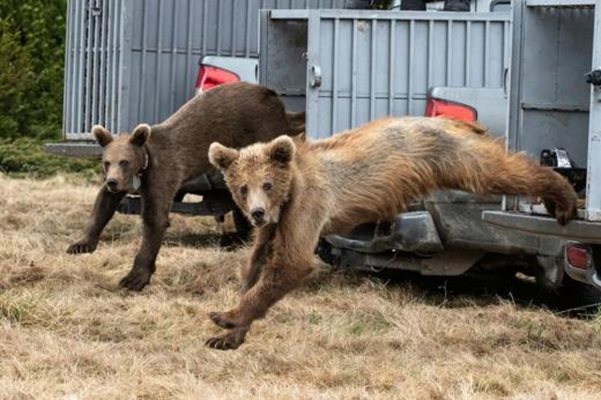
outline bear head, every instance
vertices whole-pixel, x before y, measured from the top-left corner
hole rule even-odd
[[[294,142],[289,136],[279,136],[270,142],[253,144],[240,150],[226,147],[218,143],[212,143],[209,149],[209,159],[211,164],[223,172],[226,183],[238,207],[242,210],[253,225],[258,227],[278,222],[282,208],[289,199],[293,175],[293,161],[296,149]]]
[[[151,127],[146,124],[139,124],[130,135],[121,135],[114,137],[110,132],[100,125],[95,125],[91,131],[97,141],[103,148],[102,165],[105,181],[106,190],[116,193],[121,192],[125,192],[138,189],[140,185],[140,174],[148,165],[148,154],[144,146],[150,135],[151,131]]]

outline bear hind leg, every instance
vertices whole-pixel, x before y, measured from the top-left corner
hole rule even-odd
[[[576,215],[578,196],[574,189],[567,179],[562,176],[548,167],[540,166],[528,159],[523,155],[515,154],[507,157],[506,162],[506,168],[508,172],[506,175],[498,177],[499,183],[508,185],[506,187],[510,189],[506,194],[525,195],[540,197],[549,213],[556,218],[561,225],[565,225],[568,221]]]
[[[577,195],[571,184],[562,176],[548,167],[541,166],[523,154],[508,153],[495,142],[492,147],[488,145],[475,146],[470,149],[474,158],[469,158],[471,162],[464,164],[452,178],[458,185],[450,185],[454,188],[484,193],[512,195],[522,195],[542,198],[547,209],[557,220],[562,225],[568,222],[576,213]]]

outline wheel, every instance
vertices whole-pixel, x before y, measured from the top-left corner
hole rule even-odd
[[[178,191],[174,199],[174,202],[182,202],[186,194],[186,192],[180,191]]]
[[[568,274],[564,272],[564,258],[563,253],[556,257],[537,257],[538,274],[536,273],[536,281],[543,290],[543,295],[545,302],[554,309],[563,312],[569,313],[580,316],[586,316],[595,313],[601,309],[601,291],[588,284],[572,279]]]
[[[573,279],[566,275],[565,275],[559,288],[559,299],[561,303],[560,307],[566,311],[572,311],[577,314],[584,315],[589,315],[597,313],[601,308],[601,291],[585,283]]]
[[[332,252],[332,246],[324,239],[319,239],[318,245],[316,249],[316,253],[321,260],[331,266],[336,267],[340,267],[340,261],[339,257],[334,255]]]

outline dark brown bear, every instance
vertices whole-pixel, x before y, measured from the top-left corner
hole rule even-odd
[[[301,114],[286,114],[284,106],[275,92],[262,86],[246,83],[234,83],[220,86],[190,100],[164,122],[151,126],[142,124],[135,128],[131,134],[114,137],[102,126],[93,126],[92,133],[104,149],[102,159],[105,180],[95,202],[91,217],[85,229],[83,238],[68,247],[67,253],[76,254],[93,252],[96,248],[101,232],[113,215],[118,205],[128,191],[136,190],[140,193],[143,205],[142,217],[144,223],[143,242],[136,256],[131,271],[120,281],[119,286],[134,290],[142,290],[155,270],[155,262],[165,231],[169,224],[169,213],[174,197],[182,185],[208,171],[212,168],[207,156],[209,145],[216,140],[232,148],[240,148],[258,141],[268,141],[278,135],[299,133],[291,126],[303,119]]]

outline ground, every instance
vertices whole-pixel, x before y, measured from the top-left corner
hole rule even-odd
[[[392,281],[378,276],[322,269],[305,286],[280,302],[266,318],[254,325],[245,345],[236,351],[224,352],[207,349],[203,341],[219,331],[207,318],[208,311],[228,309],[237,303],[237,270],[249,250],[242,248],[227,251],[219,247],[219,229],[211,218],[172,217],[172,226],[158,260],[157,271],[150,284],[140,295],[117,290],[116,283],[128,271],[140,239],[141,224],[137,217],[119,215],[110,223],[96,254],[75,256],[65,254],[66,246],[80,234],[97,190],[96,186],[79,178],[58,177],[44,180],[13,179],[0,174],[0,389],[0,398],[126,399],[130,398],[275,399],[313,398],[332,399],[497,399],[601,399],[601,318],[577,319],[541,306],[522,305],[508,296],[449,289],[444,281],[406,277]]]

